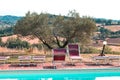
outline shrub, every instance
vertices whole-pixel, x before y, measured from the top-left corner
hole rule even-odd
[[[89,53],[99,53],[99,50],[97,48],[93,47],[88,47]]]
[[[108,54],[112,53],[112,49],[110,47],[106,46],[105,47],[104,53],[107,54]]]
[[[97,48],[93,47],[81,47],[81,51],[84,53],[99,53],[99,50]]]
[[[30,46],[34,48],[35,47],[41,50],[42,48],[43,50],[43,45],[41,44],[33,44]]]
[[[18,48],[16,49],[29,48],[30,46],[30,44],[26,41],[21,41],[18,37],[17,39],[15,38],[9,38],[6,43],[6,47],[9,48]]]

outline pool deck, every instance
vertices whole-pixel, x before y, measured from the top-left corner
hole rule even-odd
[[[92,62],[86,61],[88,62],[84,61],[81,63],[77,62],[76,64],[75,62],[75,65],[70,64],[72,63],[66,63],[63,65],[59,63],[56,63],[55,67],[56,66],[55,68],[52,63],[48,62],[44,63],[43,65],[41,64],[37,64],[37,66],[11,66],[11,64],[0,64],[0,70],[37,70],[52,69],[94,69],[109,68],[120,68],[120,64],[117,62],[113,62],[109,64],[96,64]]]

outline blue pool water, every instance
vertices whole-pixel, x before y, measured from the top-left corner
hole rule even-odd
[[[79,69],[71,70],[73,69],[67,70],[10,70],[12,71],[8,70],[0,71],[0,80],[120,80],[120,69],[118,68],[114,68],[116,69]]]

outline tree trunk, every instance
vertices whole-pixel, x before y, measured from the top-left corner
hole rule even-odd
[[[45,43],[42,43],[45,44],[49,49],[53,49],[53,46],[52,48],[49,44]]]
[[[42,39],[43,38],[38,37],[40,41],[43,41],[41,42],[49,48],[49,49],[53,49],[53,47],[51,46]]]
[[[62,46],[59,46],[58,44],[59,48],[65,48],[69,42],[68,40],[66,41],[65,42]]]

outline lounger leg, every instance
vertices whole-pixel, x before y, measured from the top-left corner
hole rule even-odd
[[[4,65],[6,63],[4,60]]]
[[[120,60],[119,58],[117,64],[118,62],[118,66],[120,66]]]
[[[71,59],[72,63],[71,61],[72,65],[74,65],[73,60],[74,59]]]
[[[42,62],[42,66],[43,68],[43,63],[45,62]]]
[[[96,60],[96,65],[98,65],[100,61],[101,60]]]
[[[82,63],[82,60],[80,58],[80,63]]]
[[[54,67],[55,70],[56,68],[56,66],[54,62],[52,62],[52,63]]]
[[[97,60],[95,60],[96,66],[98,64]]]
[[[65,62],[62,63],[62,68],[64,68],[65,64]]]

